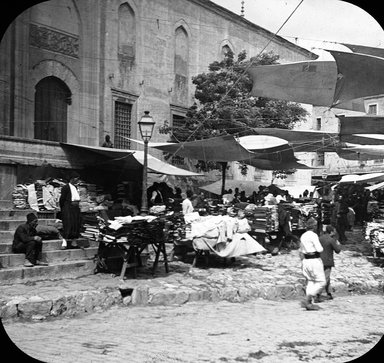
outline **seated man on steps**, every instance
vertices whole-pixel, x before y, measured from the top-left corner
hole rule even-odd
[[[27,216],[27,222],[23,224],[18,226],[15,232],[13,241],[12,250],[15,253],[25,253],[26,258],[24,264],[25,267],[32,267],[35,265],[47,266],[48,264],[45,262],[41,261],[42,243],[42,238],[39,236],[37,234],[36,228],[38,224],[38,220],[37,216],[33,213],[29,213]]]

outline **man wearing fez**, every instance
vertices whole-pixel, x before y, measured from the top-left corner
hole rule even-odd
[[[15,253],[25,253],[25,258],[24,267],[32,267],[35,265],[40,265],[45,266],[49,265],[45,262],[41,261],[42,245],[42,238],[39,236],[37,234],[36,228],[38,224],[38,220],[37,216],[33,213],[29,213],[27,216],[27,222],[24,224],[18,226],[15,232],[13,241],[12,250]]]
[[[305,300],[302,302],[302,306],[306,308],[306,310],[317,310],[321,307],[312,303],[313,301],[326,285],[326,281],[323,264],[320,253],[323,252],[323,247],[320,242],[318,235],[316,234],[317,226],[317,221],[313,218],[309,218],[306,224],[306,232],[301,235],[299,254],[302,261],[302,272],[307,281]]]

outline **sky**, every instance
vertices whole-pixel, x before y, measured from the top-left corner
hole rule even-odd
[[[298,5],[300,5],[278,34],[290,41],[321,55],[324,53],[318,49],[332,49],[345,50],[346,48],[334,43],[340,42],[384,48],[384,31],[382,26],[378,21],[384,24],[380,18],[376,19],[370,14],[375,10],[371,7],[366,10],[350,2],[337,0],[244,0],[244,18],[274,33],[279,29]],[[241,0],[210,0],[215,3],[239,15],[241,11]],[[378,8],[377,14],[381,12]]]

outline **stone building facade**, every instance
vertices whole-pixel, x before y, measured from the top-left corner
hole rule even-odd
[[[237,53],[245,49],[248,56],[255,56],[268,44],[266,50],[279,54],[281,63],[314,59],[316,55],[284,39],[209,1],[203,0],[50,0],[31,7],[18,16],[6,31],[0,44],[0,183],[10,187],[1,189],[0,200],[10,199],[11,187],[21,182],[21,170],[26,167],[36,167],[46,163],[58,168],[82,168],[82,159],[68,157],[60,143],[70,143],[99,146],[108,133],[117,148],[136,149],[141,147],[126,138],[140,139],[137,124],[145,110],[149,110],[156,123],[152,141],[167,141],[168,137],[160,132],[162,125],[182,124],[186,110],[194,103],[192,76],[205,71],[211,62],[220,59],[228,48]]]
[[[332,179],[340,177],[347,174],[361,174],[378,172],[382,172],[384,167],[384,158],[379,156],[374,160],[350,160],[339,157],[335,152],[322,152],[320,153],[310,153],[307,165],[311,165],[317,167],[312,172],[313,179],[318,179],[327,176]],[[384,95],[378,95],[364,98],[365,113],[338,109],[327,109],[323,107],[314,107],[312,114],[312,122],[308,124],[311,129],[332,132],[339,132],[340,128],[340,121],[339,117],[346,116],[354,116],[373,115],[384,116]]]

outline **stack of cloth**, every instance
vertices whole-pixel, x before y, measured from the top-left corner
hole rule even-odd
[[[90,240],[94,240],[97,241],[99,237],[100,231],[98,219],[96,214],[94,213],[84,213],[82,216],[82,229],[81,236]]]
[[[171,243],[176,244],[180,244],[182,240],[186,239],[186,224],[182,213],[175,213],[172,215],[167,217],[167,220],[170,224],[170,228],[168,238],[168,242]]]
[[[246,216],[251,226],[254,231],[259,232],[265,233],[266,232],[266,228],[268,215],[268,208],[264,206],[263,207],[259,207],[253,208],[252,213],[246,213]]]
[[[278,206],[276,205],[269,205],[271,206],[267,206],[268,210],[267,215],[267,219],[266,230],[267,232],[271,232],[278,231],[279,227],[279,223]]]
[[[16,185],[12,194],[13,206],[17,209],[25,209],[29,208],[29,205],[27,200],[28,198],[28,191],[27,186],[22,184],[17,184],[19,185]]]
[[[331,224],[332,220],[333,205],[329,202],[331,201],[321,201],[320,208],[321,223],[325,225],[327,225]]]
[[[252,228],[255,232],[259,232],[261,233],[277,231],[279,227],[279,223],[278,206],[276,205],[269,205],[267,206],[258,206],[254,207],[250,210],[247,210],[246,216]]]
[[[39,211],[44,210],[45,210],[43,196],[43,183],[45,186],[45,182],[41,180],[37,180],[34,184],[34,187],[36,195],[37,206]]]
[[[98,205],[96,202],[96,185],[87,183],[80,181],[76,186],[78,190],[80,198],[79,206],[81,211],[82,212],[86,212],[94,209]]]
[[[378,213],[378,217],[376,218],[383,219],[384,219],[384,200],[379,200],[378,203],[379,210]]]

